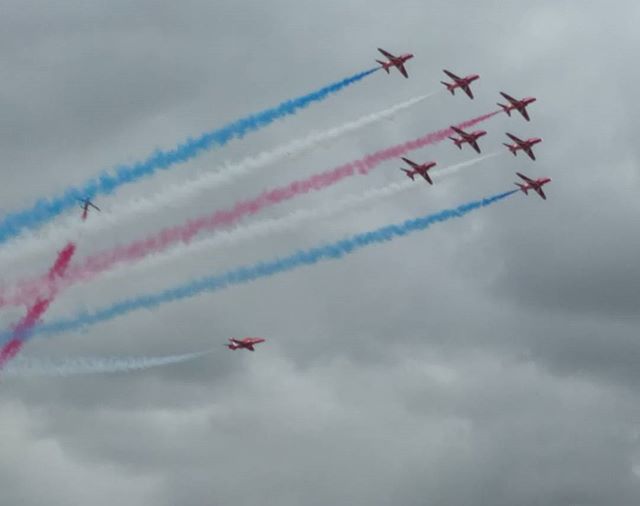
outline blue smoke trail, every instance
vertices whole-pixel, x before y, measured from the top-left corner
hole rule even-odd
[[[205,133],[194,139],[190,138],[175,148],[165,151],[157,151],[142,162],[116,167],[115,174],[105,171],[96,178],[91,179],[79,187],[70,187],[61,195],[48,199],[40,199],[30,208],[6,215],[0,223],[0,244],[20,234],[22,230],[36,227],[56,217],[66,210],[77,205],[79,199],[90,199],[100,194],[110,194],[122,185],[134,182],[146,176],[152,175],[156,170],[169,168],[175,164],[187,161],[203,151],[218,146],[223,146],[234,138],[242,138],[248,133],[259,129],[270,124],[278,119],[291,115],[315,102],[321,101],[344,88],[361,80],[380,68],[376,67],[346,78],[303,96],[285,101],[275,107],[242,118],[215,130]]]
[[[152,309],[163,304],[191,297],[206,291],[217,291],[234,285],[246,283],[258,279],[289,271],[301,266],[314,264],[322,260],[337,259],[370,245],[381,243],[425,229],[436,223],[443,222],[453,218],[460,218],[474,210],[485,207],[502,200],[519,191],[513,190],[479,200],[467,203],[460,206],[406,221],[400,224],[383,227],[373,231],[357,234],[351,237],[329,244],[296,252],[288,256],[269,261],[262,261],[253,265],[237,268],[219,275],[209,276],[159,293],[146,295],[122,301],[91,314],[86,312],[70,319],[56,321],[32,328],[31,333],[50,335],[78,329],[109,320],[139,309]],[[10,333],[6,332],[2,335],[2,341],[10,338]]]

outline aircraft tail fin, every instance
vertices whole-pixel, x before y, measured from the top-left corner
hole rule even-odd
[[[521,191],[525,193],[525,195],[528,195],[528,188],[524,185],[520,183],[513,183],[518,187],[519,187]]]
[[[453,137],[448,137],[449,139],[453,141],[456,146],[460,149],[462,149],[462,148],[461,144],[457,138]]]
[[[390,73],[389,68],[386,64],[387,63],[380,60],[376,60],[377,64],[378,62],[386,72],[388,74]]]
[[[511,112],[510,108],[506,105],[505,104],[497,103],[498,107],[499,105],[509,117],[511,116]]]
[[[441,80],[441,85],[442,83],[453,96],[455,94],[455,90],[449,83],[442,81]]]
[[[507,143],[503,143],[504,147],[505,145],[513,155],[516,156],[516,149],[511,145]]]
[[[412,171],[402,168],[404,169],[400,169],[407,175],[407,177],[411,178],[411,180],[414,180],[415,175]]]

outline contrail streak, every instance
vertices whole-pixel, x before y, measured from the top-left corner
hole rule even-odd
[[[425,135],[417,139],[375,152],[360,159],[271,190],[266,190],[254,198],[237,202],[231,209],[214,211],[216,212],[190,220],[183,224],[163,229],[159,232],[125,245],[90,256],[72,267],[60,281],[55,281],[38,279],[19,282],[14,294],[6,291],[0,292],[0,306],[15,303],[38,296],[43,286],[47,287],[52,283],[66,286],[91,279],[101,273],[111,269],[117,264],[137,261],[181,243],[188,244],[201,232],[217,230],[221,227],[233,225],[242,218],[256,214],[271,206],[310,192],[325,189],[347,178],[359,174],[366,174],[378,165],[389,159],[393,159],[411,150],[426,146],[445,139],[452,129],[448,128]],[[490,118],[500,111],[495,111],[460,123],[464,128]]]
[[[19,357],[6,366],[3,372],[4,377],[65,377],[79,375],[108,373],[131,372],[192,361],[212,353],[214,349],[200,352],[159,357],[80,357],[56,360],[52,359],[40,359],[29,357]]]
[[[119,204],[108,212],[93,215],[90,224],[78,220],[76,216],[69,217],[62,223],[56,223],[43,230],[26,234],[0,250],[0,261],[6,262],[17,259],[23,260],[27,256],[69,239],[77,240],[81,232],[84,236],[103,232],[141,214],[152,214],[169,206],[177,206],[192,200],[199,194],[213,189],[251,172],[292,156],[301,154],[320,145],[377,122],[391,117],[439,93],[442,90],[415,97],[380,111],[370,114],[336,127],[320,132],[313,132],[307,136],[251,157],[247,157],[239,162],[227,165],[214,172],[204,174],[185,182],[174,184],[147,198],[137,198],[123,204]]]
[[[291,115],[315,102],[321,101],[344,88],[361,80],[380,68],[376,67],[346,78],[303,96],[285,101],[277,106],[242,118],[215,130],[205,133],[194,139],[190,138],[173,149],[156,152],[143,161],[128,165],[121,165],[110,173],[105,171],[99,176],[89,180],[78,187],[69,187],[60,195],[47,199],[40,199],[30,208],[8,214],[0,222],[0,244],[20,234],[23,230],[37,227],[53,219],[66,210],[76,206],[79,199],[91,199],[99,195],[111,194],[121,186],[134,182],[151,175],[160,170],[165,170],[178,163],[186,162],[205,150],[224,145],[234,138],[242,138],[248,133],[258,130],[281,118]]]
[[[300,250],[290,255],[269,261],[260,261],[254,264],[230,270],[218,275],[203,277],[166,290],[120,301],[91,313],[84,312],[72,318],[55,321],[35,327],[32,333],[48,335],[80,329],[116,318],[140,309],[153,309],[164,304],[192,297],[204,292],[212,292],[290,271],[303,266],[310,266],[322,261],[342,258],[365,247],[390,241],[428,228],[434,224],[462,217],[473,211],[501,201],[519,191],[511,190],[452,208],[429,214],[397,224],[387,226],[371,231],[357,234],[335,242],[304,250]],[[6,334],[0,336],[2,341],[8,338]]]
[[[263,237],[269,237],[274,234],[293,229],[306,222],[318,219],[326,218],[377,202],[381,199],[391,197],[409,190],[422,191],[427,195],[430,188],[422,180],[416,181],[405,179],[399,182],[362,192],[349,195],[323,205],[317,208],[297,210],[283,217],[272,218],[252,223],[248,225],[230,230],[220,230],[213,237],[176,247],[168,251],[148,257],[144,262],[136,264],[125,264],[122,269],[115,269],[109,272],[106,276],[117,275],[139,268],[154,268],[160,265],[173,261],[187,253],[191,254],[204,251],[209,251],[218,247],[226,247],[235,245],[244,241],[254,240]],[[436,181],[453,174],[464,168],[472,166],[486,160],[500,156],[504,152],[495,152],[453,165],[436,170],[432,169],[430,173]]]
[[[29,337],[30,333],[40,318],[47,310],[57,293],[56,289],[52,288],[47,296],[38,298],[34,301],[31,301],[26,314],[18,324],[14,328],[10,335],[10,340],[4,344],[0,350],[0,371],[19,353],[23,346],[25,340]],[[47,275],[47,281],[53,285],[55,280],[64,274],[75,251],[75,243],[68,243],[58,254],[56,260]]]

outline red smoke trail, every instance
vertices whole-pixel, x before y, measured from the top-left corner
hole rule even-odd
[[[89,257],[69,270],[62,280],[54,283],[47,279],[32,280],[21,282],[12,296],[0,298],[0,306],[8,304],[19,304],[39,296],[44,285],[67,286],[80,281],[87,280],[119,263],[135,261],[179,243],[188,243],[200,232],[213,230],[223,226],[228,226],[247,216],[256,214],[269,206],[284,202],[297,196],[329,187],[348,177],[358,174],[366,174],[382,162],[399,157],[413,150],[440,142],[455,132],[450,128],[445,128],[410,141],[375,152],[360,159],[275,189],[265,191],[254,198],[237,202],[231,209],[217,211],[209,215],[190,220],[183,224],[165,229],[149,237]],[[498,114],[503,111],[494,111],[458,124],[459,128],[469,128]]]
[[[47,298],[38,298],[28,309],[26,314],[18,324],[14,328],[11,339],[0,350],[0,370],[12,359],[19,353],[30,330],[38,321],[43,314],[44,314],[55,297],[57,291],[53,282],[58,278],[63,276],[75,251],[75,243],[69,243],[59,252],[55,262],[47,274],[47,279],[53,286]]]

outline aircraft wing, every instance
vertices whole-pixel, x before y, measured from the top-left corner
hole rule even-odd
[[[525,148],[524,149],[524,150],[529,157],[533,160],[535,161],[536,159],[534,154],[531,148],[529,147]]]
[[[378,48],[378,51],[386,57],[390,59],[395,59],[396,57],[390,53],[380,48]]]
[[[445,69],[443,69],[443,72],[449,77],[455,81],[458,82],[461,78],[453,73]]]
[[[504,92],[500,92],[501,95],[513,105],[516,105],[518,101],[513,97],[509,95]]]
[[[462,137],[466,137],[468,134],[461,129],[455,126],[451,126],[451,129],[455,132],[462,136]]]
[[[534,181],[526,176],[518,172],[516,172],[517,175],[525,181],[529,183],[534,183]]]
[[[429,174],[425,171],[421,173],[421,175],[429,184],[433,185],[433,181],[431,179],[429,175]]]
[[[249,344],[245,346],[247,347],[246,348],[251,351],[255,351],[254,345],[253,344]]]
[[[518,112],[526,119],[524,120],[530,121],[530,118],[526,109],[527,108],[521,107],[523,108],[517,108]]]
[[[94,203],[88,202],[88,205],[99,211],[101,211],[100,208],[93,204]]]
[[[474,141],[470,141],[469,143],[478,154],[482,153],[481,152],[480,148],[477,142],[478,141],[472,140]]]
[[[406,69],[402,63],[400,63],[396,65],[396,66],[401,73],[405,78],[408,78],[408,74]]]
[[[403,161],[404,161],[412,167],[415,168],[419,167],[418,166],[418,164],[404,157],[401,157]]]
[[[515,142],[520,145],[523,143],[523,140],[519,138],[514,135],[507,132],[506,134],[509,138]]]
[[[472,99],[474,98],[472,91],[468,85],[464,85],[466,86],[462,86],[463,91],[467,94],[468,97]]]
[[[545,200],[546,200],[546,196],[542,188],[538,187],[534,190]]]

